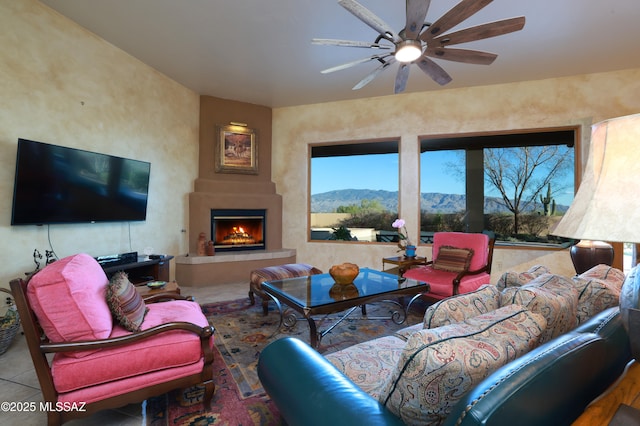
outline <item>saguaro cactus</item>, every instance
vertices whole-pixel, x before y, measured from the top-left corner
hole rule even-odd
[[[539,195],[541,203],[543,204],[543,214],[546,216],[551,216],[555,214],[556,206],[555,200],[551,196],[551,186],[549,182],[547,188],[547,193],[545,197],[542,196],[542,194]]]

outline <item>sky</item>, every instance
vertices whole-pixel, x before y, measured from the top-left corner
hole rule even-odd
[[[392,191],[398,191],[399,179],[398,154],[379,154],[381,155],[313,158],[311,166],[311,195],[342,189],[372,189]],[[461,161],[455,151],[436,151],[428,153],[430,160],[428,164],[423,160],[420,168],[421,174],[420,188],[423,192],[465,195],[465,187],[463,179],[452,173],[449,163]],[[570,205],[574,194],[568,189],[564,194],[553,194],[557,203],[563,205]],[[500,196],[495,190],[486,194],[488,196]],[[571,175],[566,186],[572,187],[573,182]]]
[[[398,192],[399,179],[398,154],[382,154],[365,158],[365,156],[350,156],[312,159],[312,180],[311,195],[341,189],[378,189]],[[464,183],[453,179],[442,179],[441,177],[448,172],[445,163],[456,158],[449,152],[438,152],[431,155],[437,155],[440,159],[427,167],[422,166],[423,179],[430,181],[427,191],[423,188],[422,192],[435,192],[455,194],[464,194]],[[423,183],[420,187],[426,187]]]
[[[431,160],[427,164],[426,161],[421,161],[421,192],[426,192],[463,195],[465,194],[465,186],[464,179],[453,174],[448,164],[452,162],[459,162],[460,158],[455,151],[435,151],[428,153]]]
[[[379,154],[381,155],[364,156],[324,157],[312,159],[312,180],[311,195],[342,189],[375,189],[391,191],[397,191],[399,184],[398,154]]]

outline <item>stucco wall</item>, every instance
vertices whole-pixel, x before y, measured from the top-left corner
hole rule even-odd
[[[179,254],[187,253],[188,198],[198,174],[199,96],[34,0],[0,1],[0,95],[2,110],[0,117],[0,253],[4,265],[0,270],[0,285],[6,286],[9,279],[33,269],[31,254],[36,248],[44,254],[50,240],[59,257],[82,251],[95,256],[151,247],[158,253]],[[640,69],[632,70],[559,79],[403,95],[274,109],[273,114],[272,177],[277,193],[283,195],[283,246],[297,250],[298,261],[312,263],[326,270],[333,264],[349,260],[362,266],[381,267],[381,258],[395,254],[393,245],[307,242],[308,174],[307,145],[311,143],[400,136],[401,178],[400,215],[407,220],[409,232],[418,233],[418,136],[426,135],[553,127],[579,124],[588,127],[582,139],[589,140],[588,126],[597,120],[640,112]],[[142,223],[82,225],[10,227],[10,221],[17,138],[26,138],[148,161],[152,162],[148,220]],[[494,276],[507,269],[523,269],[535,263],[543,263],[560,273],[572,274],[568,252],[497,249],[494,264]],[[426,248],[420,247],[417,253],[426,255]]]
[[[93,256],[153,248],[155,253],[182,254],[188,251],[186,233],[181,231],[188,226],[187,198],[198,172],[199,95],[175,82],[89,32],[35,0],[0,1],[0,97],[1,101],[0,126],[0,237],[0,256],[2,263],[0,270],[0,285],[7,287],[9,279],[33,270],[32,254],[35,248],[43,254],[49,247],[48,236],[59,257],[85,251]],[[152,162],[147,220],[143,222],[97,224],[10,227],[17,138],[24,138]]]
[[[591,124],[608,118],[640,112],[640,69],[624,71],[520,83],[410,94],[274,109],[273,158],[288,158],[287,163],[274,161],[272,175],[284,204],[283,246],[297,249],[298,261],[311,263],[324,270],[337,263],[348,261],[364,266],[381,268],[381,258],[396,255],[393,244],[307,242],[308,174],[308,143],[400,137],[400,216],[405,219],[413,240],[417,240],[419,213],[419,136],[429,135],[540,128],[573,125],[583,125],[583,161],[585,161]],[[556,252],[540,250],[520,250],[498,248],[495,253],[492,279],[493,283],[502,271],[510,269],[525,269],[536,263],[546,264],[554,272],[570,275],[574,273],[567,250]],[[428,248],[418,248],[419,255],[431,254]]]

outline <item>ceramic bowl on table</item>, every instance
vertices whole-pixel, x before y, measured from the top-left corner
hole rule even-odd
[[[356,264],[350,263],[343,263],[341,264],[332,266],[329,271],[329,273],[337,284],[345,285],[353,283],[354,279],[358,276],[359,272],[359,268]]]

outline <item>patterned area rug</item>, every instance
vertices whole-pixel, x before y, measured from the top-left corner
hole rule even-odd
[[[277,410],[264,391],[257,376],[256,366],[260,352],[270,342],[286,336],[294,336],[308,343],[310,339],[308,322],[304,319],[297,321],[293,326],[277,328],[280,320],[277,308],[270,302],[268,315],[264,316],[259,301],[252,307],[248,298],[202,305],[203,311],[216,330],[214,370],[216,374],[216,389],[210,409],[205,412],[199,402],[202,395],[201,389],[193,388],[175,391],[157,398],[150,399],[147,404],[147,423],[153,426],[178,425],[281,425]],[[397,330],[421,321],[425,305],[415,304],[405,324],[396,324],[390,319],[370,319],[381,317],[390,318],[392,312],[399,310],[397,305],[385,302],[368,305],[366,318],[362,318],[362,312],[358,309],[340,323],[337,313],[317,320],[319,331],[336,326],[322,338],[318,351],[325,354],[340,350],[354,344],[392,333]]]

